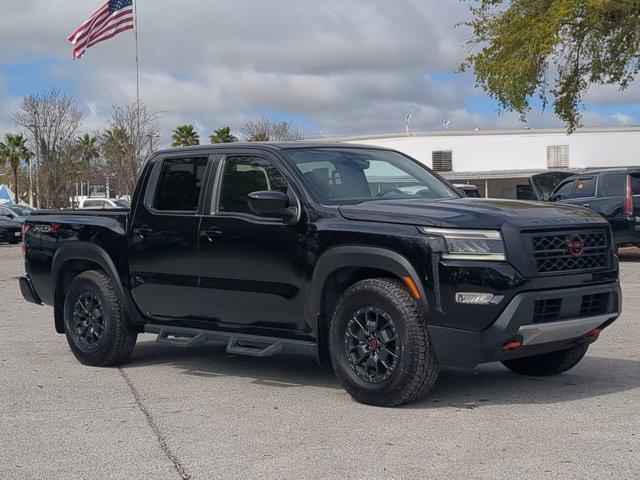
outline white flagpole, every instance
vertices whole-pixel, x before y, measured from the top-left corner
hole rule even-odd
[[[140,75],[139,70],[139,55],[138,32],[138,15],[137,0],[132,0],[134,8],[134,28],[135,50],[136,76],[136,99],[137,121],[137,136],[140,137],[140,83],[139,79]]]

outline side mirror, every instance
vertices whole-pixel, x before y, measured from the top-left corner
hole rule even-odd
[[[15,215],[11,213],[7,214],[6,217],[10,219],[14,219],[15,217]]]
[[[279,216],[285,218],[295,216],[295,212],[289,208],[289,197],[285,193],[273,190],[275,191],[259,191],[250,193],[247,197],[249,206],[256,215],[265,216]]]

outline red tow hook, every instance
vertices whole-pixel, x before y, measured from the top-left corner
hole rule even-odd
[[[522,343],[519,341],[513,341],[511,342],[505,343],[502,347],[502,351],[512,351],[518,348],[522,347]]]
[[[597,327],[586,334],[586,337],[593,337],[599,335],[603,330],[603,328]]]

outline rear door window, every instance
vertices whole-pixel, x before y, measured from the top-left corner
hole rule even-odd
[[[205,176],[208,160],[205,156],[194,158],[177,158],[164,160],[153,205],[156,210],[163,211],[197,212],[199,205],[200,196]]]
[[[613,173],[609,174],[601,174],[599,179],[598,188],[598,197],[624,197],[626,193],[626,183],[627,175],[624,173]]]
[[[570,180],[560,185],[554,193],[554,197],[558,200],[563,200],[572,198],[575,185],[576,181],[574,180]]]
[[[582,177],[577,180],[575,191],[574,198],[589,198],[595,196],[597,180],[597,176],[592,176],[590,177]]]

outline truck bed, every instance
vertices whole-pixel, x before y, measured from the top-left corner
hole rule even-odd
[[[96,255],[100,255],[112,262],[123,279],[128,275],[127,237],[126,233],[129,217],[129,209],[105,209],[101,210],[41,210],[33,212],[25,222],[26,232],[24,236],[26,267],[27,272],[39,297],[47,304],[53,304],[54,288],[58,276],[74,268],[73,264],[65,262],[65,257],[70,253],[76,256],[78,252],[87,252],[86,257],[89,262]]]

